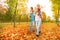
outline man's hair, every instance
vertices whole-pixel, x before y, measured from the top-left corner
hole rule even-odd
[[[31,7],[32,12],[34,12],[33,7]]]
[[[30,8],[33,9],[33,7]]]

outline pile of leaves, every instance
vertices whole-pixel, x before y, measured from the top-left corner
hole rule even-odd
[[[0,40],[60,40],[60,27],[58,26],[56,25],[58,24],[52,23],[43,23],[41,26],[41,32],[38,38],[36,35],[36,31],[30,32],[29,27],[29,25],[23,24],[24,25],[20,24],[22,25],[18,25],[14,28],[13,26],[12,28],[10,24],[9,26],[5,25],[7,26],[2,29],[3,33],[0,34]]]

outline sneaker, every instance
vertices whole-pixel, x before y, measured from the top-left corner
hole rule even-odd
[[[35,35],[38,37],[39,37],[39,35]]]
[[[38,32],[41,33],[41,31]]]

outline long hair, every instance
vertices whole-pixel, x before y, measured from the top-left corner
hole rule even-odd
[[[41,5],[37,4],[37,12],[40,12],[41,10],[40,6]]]

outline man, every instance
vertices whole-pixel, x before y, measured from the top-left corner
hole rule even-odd
[[[34,7],[29,8],[31,9],[30,12],[30,32],[32,32],[32,26],[34,26],[35,17],[34,14],[35,14],[33,8]]]

